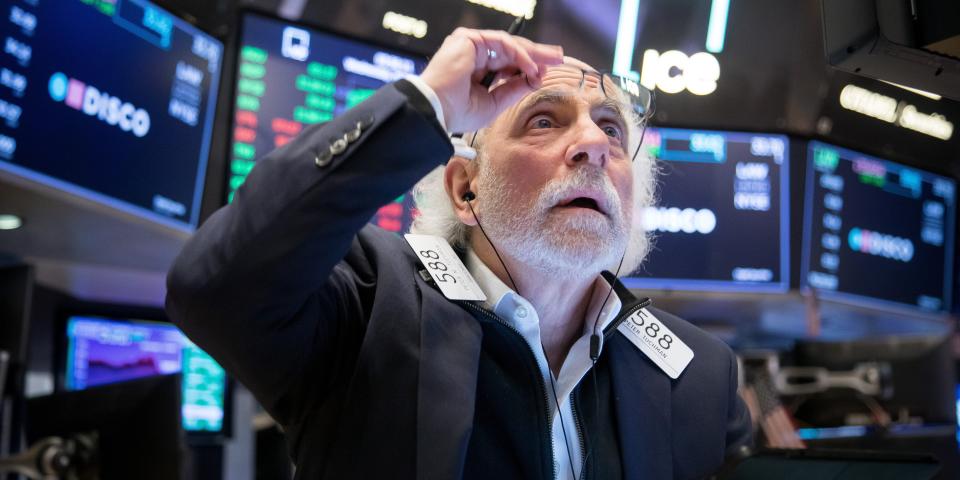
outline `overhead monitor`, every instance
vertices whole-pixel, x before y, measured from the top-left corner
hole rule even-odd
[[[0,60],[0,169],[184,230],[192,230],[198,222],[223,50],[222,43],[179,18],[145,0],[81,0],[35,1],[4,2],[0,10],[0,31],[4,47]]]
[[[367,98],[384,84],[422,71],[427,59],[414,54],[248,11],[243,17],[234,89],[235,93],[228,193],[228,202],[260,157],[289,141],[310,125],[328,121]],[[372,221],[389,231],[404,232],[411,223],[412,197],[407,193],[381,209]]]
[[[822,142],[812,141],[808,147],[807,175],[805,201],[804,240],[801,275],[803,283],[813,288],[825,297],[878,306],[903,307],[928,312],[945,312],[950,309],[953,275],[953,256],[956,207],[956,182],[952,179]]]
[[[787,290],[789,279],[789,142],[786,136],[773,134],[658,128],[649,128],[644,138],[644,147],[659,160],[660,171],[657,205],[645,209],[639,219],[644,229],[653,236],[653,248],[644,264],[626,283],[629,287],[645,289],[759,292],[783,292]]]
[[[175,325],[157,322],[111,319],[99,317],[73,316],[67,321],[64,387],[71,391],[145,377],[177,373],[182,373],[182,415],[184,429],[196,432],[221,432],[224,428],[226,392],[227,384],[225,372],[219,364],[194,344]]]

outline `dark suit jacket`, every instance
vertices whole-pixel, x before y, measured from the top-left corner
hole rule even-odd
[[[380,478],[450,479],[460,477],[472,423],[481,333],[477,320],[419,276],[416,258],[400,237],[366,224],[378,207],[394,199],[453,153],[426,100],[408,83],[403,81],[383,87],[375,96],[324,126],[306,129],[298,138],[260,160],[230,205],[216,212],[186,245],[168,276],[168,314],[188,335],[250,389],[271,415],[285,427],[299,478],[367,479]],[[653,312],[694,350],[696,356],[681,377],[673,382],[618,332],[605,343],[603,355],[608,355],[625,478],[649,480],[701,476],[720,466],[726,452],[750,439],[749,415],[737,394],[735,357],[725,344],[670,314]]]

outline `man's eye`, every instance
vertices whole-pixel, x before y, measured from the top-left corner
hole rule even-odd
[[[621,130],[617,126],[611,125],[603,126],[603,130],[607,136],[619,139],[622,138],[622,134]]]
[[[533,120],[533,128],[544,129],[553,127],[553,122],[549,119],[545,117],[539,117]]]

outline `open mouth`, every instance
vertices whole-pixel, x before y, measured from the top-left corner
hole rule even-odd
[[[587,197],[577,197],[565,202],[563,202],[557,206],[564,208],[580,208],[593,210],[604,215],[606,213],[600,207],[595,199]]]

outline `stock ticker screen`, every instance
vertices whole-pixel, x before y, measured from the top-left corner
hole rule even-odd
[[[643,228],[654,237],[653,248],[643,266],[626,281],[629,287],[649,289],[784,292],[789,282],[788,180],[789,146],[787,137],[782,135],[659,128],[649,128],[644,137],[644,147],[660,163],[659,200],[657,206],[646,208],[641,217]]]
[[[150,376],[178,373],[182,373],[182,415],[184,428],[189,431],[218,432],[223,429],[226,382],[226,374],[219,364],[195,345],[174,326],[169,324],[141,321],[121,321],[96,317],[73,316],[67,320],[67,349],[65,375],[66,390],[82,390],[86,388]]]
[[[328,121],[372,95],[383,84],[422,71],[426,64],[423,58],[253,13],[246,13],[243,22],[236,80],[228,196],[228,202],[243,182],[258,158],[289,141],[309,125]],[[413,202],[410,194],[404,194],[379,210],[372,221],[386,230],[404,232],[412,221]]]
[[[197,225],[223,50],[222,43],[155,5],[142,0],[27,0],[0,3],[0,37],[4,43],[0,62],[0,168],[184,230],[190,230]]]
[[[804,242],[801,277],[803,282],[827,297],[892,307],[903,306],[930,312],[949,311],[951,304],[954,227],[956,211],[956,183],[951,179],[828,144],[814,141],[809,143],[805,203]]]

